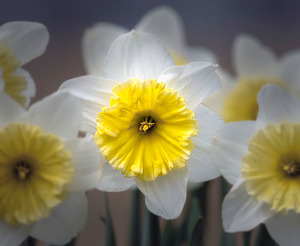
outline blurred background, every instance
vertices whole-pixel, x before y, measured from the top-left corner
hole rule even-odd
[[[46,51],[43,55],[25,66],[35,80],[37,88],[37,95],[34,102],[57,90],[61,83],[72,78],[85,75],[81,51],[81,39],[84,30],[97,22],[105,21],[121,25],[131,29],[141,18],[146,12],[157,6],[168,5],[174,8],[181,16],[185,25],[186,36],[188,44],[206,47],[215,53],[221,66],[233,73],[231,52],[232,48],[232,43],[236,35],[240,33],[248,33],[254,35],[267,46],[274,50],[279,57],[286,52],[300,48],[300,1],[296,0],[289,1],[285,0],[254,0],[250,1],[232,0],[212,0],[208,1],[200,0],[183,1],[179,0],[166,1],[150,0],[113,0],[109,1],[75,0],[0,0],[0,24],[11,21],[22,20],[42,22],[48,28],[50,35],[50,42]],[[85,228],[79,236],[76,245],[104,245],[105,230],[103,193],[99,191],[90,191],[88,195],[90,202],[90,213]],[[129,231],[131,199],[131,191],[108,194],[110,209],[115,230],[117,245],[129,245]],[[206,235],[205,245],[217,245],[221,228],[220,219],[220,179],[207,183],[207,190],[208,198],[214,205],[208,214]],[[165,221],[161,221],[162,226]]]

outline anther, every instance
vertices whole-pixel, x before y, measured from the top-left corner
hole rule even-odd
[[[144,121],[140,123],[139,129],[139,133],[140,135],[142,134],[144,135],[147,131],[153,127],[155,123],[154,122],[151,118],[152,117],[147,117]]]
[[[297,162],[291,161],[287,161],[289,162],[282,163],[282,167],[284,171],[285,171],[287,175],[295,177],[296,176],[300,175],[300,164]]]
[[[15,167],[15,173],[17,177],[20,181],[23,181],[27,179],[30,174],[31,170],[30,165],[26,163],[22,161],[22,162],[17,163]]]

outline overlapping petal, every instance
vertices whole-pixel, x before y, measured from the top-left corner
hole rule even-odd
[[[274,78],[278,77],[279,73],[279,63],[276,58],[272,50],[262,45],[257,39],[252,36],[244,34],[240,34],[235,40],[233,54],[235,70],[239,76],[244,77],[248,77],[248,78],[260,76]]]
[[[48,218],[42,219],[35,223],[34,227],[30,234],[32,236],[37,239],[44,241],[50,244],[60,245],[68,243],[72,238],[76,236],[83,227],[85,223],[88,209],[87,201],[84,193],[72,193],[66,201],[55,207]]]
[[[104,78],[93,76],[82,76],[84,77],[75,78],[67,81],[62,84],[60,88],[62,90],[68,91],[72,94],[79,98],[81,102],[82,112],[82,124],[81,129],[89,133],[94,135],[96,131],[96,120],[97,114],[101,111],[103,107],[109,105],[109,101],[112,94],[112,89],[117,83],[116,81],[110,80]]]
[[[1,26],[0,27],[0,43],[3,44],[13,50],[15,54],[15,58],[20,61],[22,65],[39,56],[44,52],[48,43],[49,39],[49,35],[45,26],[39,23],[33,22],[24,22],[17,21],[13,22],[9,22]]]
[[[0,129],[2,129],[2,127],[14,121],[24,113],[24,109],[19,106],[12,98],[5,94],[1,92],[0,93],[0,116],[1,114],[0,121]]]
[[[57,92],[45,98],[41,101],[31,106],[29,110],[19,119],[20,122],[34,125],[38,126],[48,133],[52,133],[62,138],[75,138],[78,134],[78,130],[81,123],[81,108],[80,101],[68,92]]]
[[[221,175],[215,164],[210,154],[210,150],[212,143],[213,137],[217,132],[224,124],[223,120],[211,111],[202,105],[201,104],[195,112],[195,118],[197,121],[199,127],[199,131],[197,136],[193,137],[192,140],[194,144],[194,148],[188,161],[188,182],[202,182],[213,179]]]
[[[255,121],[243,121],[241,122],[234,122],[226,124],[221,129],[214,137],[213,144],[211,150],[212,156],[218,168],[227,181],[232,184],[236,183],[240,175],[241,171],[242,157],[247,153],[248,149],[248,139],[254,134],[255,130]]]
[[[125,28],[111,23],[101,22],[103,23],[98,23],[91,27],[86,30],[83,36],[82,44],[84,65],[86,69],[89,74],[97,75],[101,76],[105,59],[106,56],[113,42],[121,35],[129,31]]]
[[[300,103],[297,99],[282,88],[276,85],[268,84],[262,88],[258,95],[257,99],[259,106],[259,112],[257,118],[256,129],[262,128],[268,123],[279,123],[283,121],[283,120],[293,122],[300,122]]]
[[[222,212],[223,223],[224,229],[228,232],[244,231],[248,231],[252,229],[256,226],[265,221],[275,214],[275,212],[272,212],[266,204],[256,201],[252,196],[248,194],[245,180],[239,179],[234,185],[230,191],[226,196],[223,203]]]
[[[187,107],[192,110],[196,109],[204,99],[215,93],[221,89],[221,85],[220,80],[216,73],[217,66],[213,65],[209,63],[201,62],[194,62],[196,63],[191,63],[185,66],[178,66],[172,67],[163,72],[159,77],[157,81],[163,81],[171,88],[179,91],[180,96],[184,97]]]
[[[182,52],[185,45],[185,37],[184,26],[180,16],[175,10],[168,6],[162,6],[151,10],[145,15],[143,17],[136,26],[135,28],[137,31],[149,33],[157,38],[170,50],[178,53]]]
[[[157,215],[161,216],[166,219],[173,219],[179,216],[181,212],[186,199],[187,179],[187,167],[185,167],[177,170],[173,170],[166,175],[158,178],[154,181],[150,182],[146,182],[138,179],[135,179],[137,185],[140,190],[145,196],[147,208],[153,213]]]
[[[121,82],[125,81],[131,78],[137,78],[142,80],[159,78],[158,77],[161,73],[168,68],[174,65],[174,61],[166,48],[150,34],[140,33],[133,31],[128,34],[121,35],[112,45],[106,58],[103,70],[103,77]]]

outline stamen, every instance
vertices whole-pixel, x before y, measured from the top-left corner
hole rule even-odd
[[[139,129],[139,133],[140,135],[142,134],[144,135],[147,131],[153,127],[155,123],[153,119],[152,118],[147,116],[148,117],[145,117],[143,122],[140,123]]]
[[[282,163],[282,167],[286,174],[290,176],[295,177],[300,175],[300,163],[299,163],[295,161],[288,161],[284,163]]]
[[[29,164],[23,161],[19,162],[15,165],[15,171],[14,169],[16,177],[21,181],[22,181],[26,180],[29,176],[31,172],[31,168]]]

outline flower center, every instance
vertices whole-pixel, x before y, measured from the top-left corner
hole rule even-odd
[[[146,131],[148,131],[153,127],[155,123],[153,119],[152,120],[151,116],[146,116],[148,117],[144,117],[144,122],[143,120],[140,124],[139,130],[139,134],[144,134],[148,132]]]
[[[28,84],[26,78],[22,76],[16,75],[15,74],[15,73],[20,66],[20,62],[15,59],[13,51],[4,45],[0,44],[0,67],[2,71],[1,78],[4,82],[4,92],[13,98],[18,103],[23,107],[25,106],[26,100],[26,96],[25,96],[21,93],[26,90],[28,86]]]
[[[14,168],[15,169],[15,173],[16,177],[19,181],[24,181],[28,179],[31,173],[31,169],[30,165],[27,162],[23,161],[19,161],[21,162],[17,162]]]
[[[258,112],[257,95],[261,88],[265,85],[269,83],[276,84],[282,86],[282,83],[278,79],[272,78],[261,78],[243,78],[239,79],[236,85],[233,89],[227,96],[224,101],[222,112],[223,119],[227,122],[239,121],[248,120],[256,120]]]
[[[267,203],[273,210],[286,212],[291,209],[295,210],[295,212],[300,213],[300,196],[299,192],[300,186],[300,123],[295,124],[290,122],[284,122],[278,125],[271,123],[266,125],[264,129],[259,130],[249,139],[248,152],[242,159],[242,176],[247,182],[247,191],[259,201]]]
[[[292,160],[282,163],[282,168],[286,173],[287,175],[292,177],[296,177],[300,175],[300,164],[299,162],[294,160]]]
[[[194,113],[186,108],[185,100],[179,96],[177,91],[173,91],[165,85],[165,83],[150,79],[143,81],[136,79],[131,79],[115,86],[112,91],[114,95],[110,101],[110,107],[104,107],[97,117],[97,131],[95,135],[95,141],[111,166],[117,170],[122,170],[124,177],[135,177],[144,181],[153,181],[159,176],[165,175],[173,169],[178,169],[184,167],[188,159],[193,148],[193,144],[190,138],[197,134],[198,130],[197,120],[193,119]]]
[[[9,223],[14,225],[29,224],[43,218],[47,217],[51,211],[51,209],[59,204],[65,199],[68,194],[68,186],[73,177],[73,166],[71,163],[71,157],[69,152],[65,150],[61,141],[58,137],[44,132],[36,126],[12,123],[4,127],[0,132],[0,178],[1,182],[0,191],[0,218],[4,219]]]

